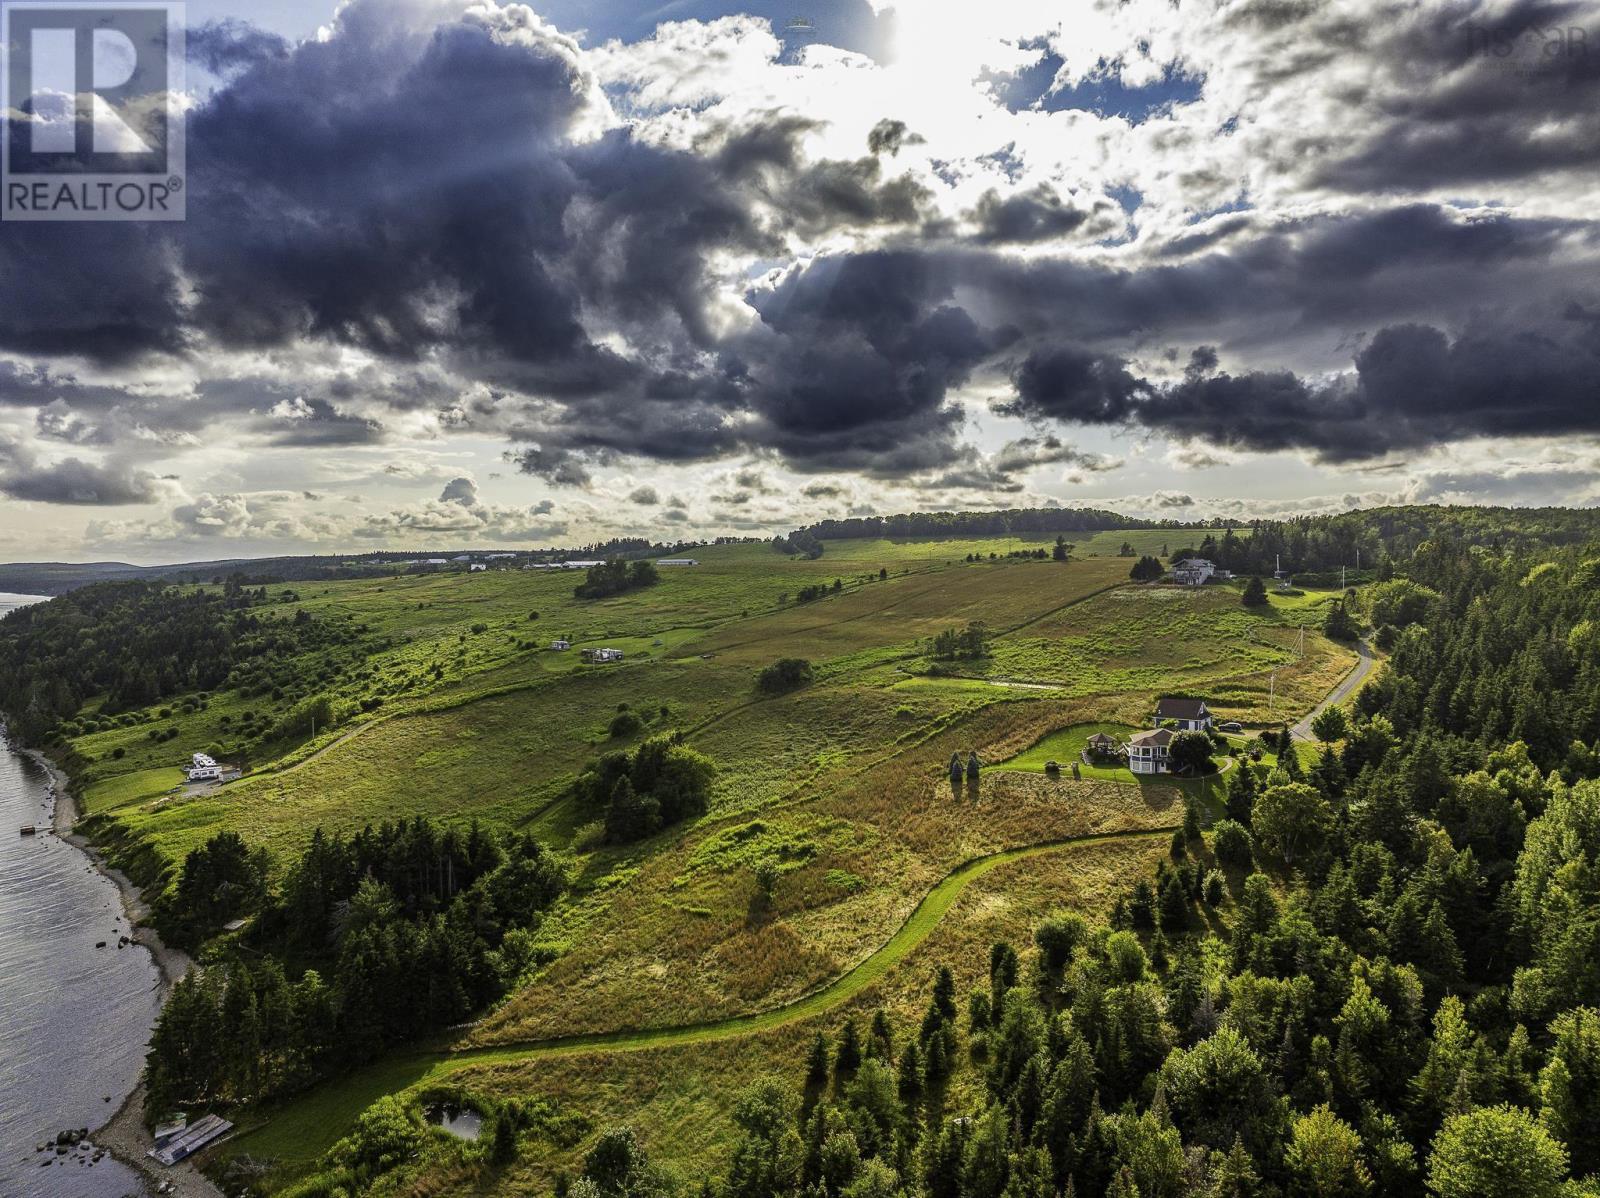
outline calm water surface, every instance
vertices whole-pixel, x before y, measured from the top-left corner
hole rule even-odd
[[[143,1192],[138,1176],[108,1155],[92,1166],[82,1161],[88,1154],[36,1154],[35,1145],[61,1130],[102,1124],[135,1086],[148,1036],[159,1008],[158,975],[148,953],[134,946],[117,949],[118,936],[130,933],[115,886],[92,869],[84,855],[49,833],[53,806],[49,776],[0,739],[0,1198],[114,1198]],[[0,593],[0,615],[35,598]],[[38,825],[36,836],[19,835],[24,824]]]

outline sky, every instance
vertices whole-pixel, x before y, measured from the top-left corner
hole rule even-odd
[[[1600,3],[1370,0],[991,0],[984,4],[803,0],[781,5],[459,0],[189,0],[187,220],[180,224],[0,224],[0,560],[172,561],[287,553],[774,535],[821,518],[918,510],[1091,505],[1151,518],[1245,519],[1419,502],[1596,505],[1600,491]]]

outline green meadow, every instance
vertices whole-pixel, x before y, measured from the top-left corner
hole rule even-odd
[[[318,829],[345,831],[411,816],[532,833],[559,853],[572,884],[537,931],[543,965],[454,1045],[473,1049],[446,1070],[494,1093],[536,1093],[557,1105],[575,1101],[566,1078],[592,1067],[653,1143],[674,1156],[673,1130],[693,1096],[665,1100],[643,1078],[694,1048],[694,1084],[730,1092],[753,1061],[790,1062],[816,1016],[863,1000],[906,1005],[926,982],[928,953],[1036,917],[1048,894],[1021,901],[992,889],[1004,873],[1045,869],[1083,911],[1102,914],[1120,880],[1143,868],[1192,792],[1214,808],[1222,782],[1136,781],[1124,770],[1084,767],[1081,782],[1044,778],[1044,760],[1072,761],[1089,732],[1147,726],[1154,699],[1166,692],[1205,696],[1219,716],[1259,727],[1303,716],[1356,660],[1318,633],[1324,595],[1276,596],[1265,610],[1243,609],[1236,586],[1190,590],[1130,583],[1122,544],[1157,553],[1173,533],[1148,530],[1083,536],[1069,562],[1005,557],[1041,541],[829,542],[821,559],[788,558],[758,544],[702,547],[698,567],[663,570],[657,585],[594,602],[573,598],[573,572],[491,571],[269,587],[283,619],[301,610],[348,628],[363,651],[275,662],[269,689],[188,696],[72,740],[86,808],[115,849],[159,888],[191,851],[222,830],[268,849],[279,869]],[[597,756],[670,730],[718,766],[706,814],[629,845],[603,844],[595,812],[579,808],[569,784]],[[446,1057],[391,1062],[277,1108],[240,1114],[245,1133],[227,1150],[273,1161],[288,1179],[345,1129],[371,1096],[438,1076]],[[336,726],[274,741],[244,734],[323,694],[347,714]],[[248,767],[242,779],[217,787],[185,787],[178,766],[207,748]],[[987,657],[936,662],[930,638],[977,621],[990,631]],[[810,661],[814,680],[786,694],[760,692],[758,671],[788,656]],[[574,1145],[551,1145],[492,1192],[510,1194],[573,1159]],[[973,750],[990,766],[976,785],[951,788],[944,770],[951,753]],[[731,1135],[725,1106],[682,1144],[686,1160]],[[615,1037],[647,1033],[623,1062],[594,1055]],[[621,663],[585,665],[578,648],[621,647]],[[821,584],[826,596],[801,603],[800,589]],[[639,718],[619,735],[612,724],[623,711]],[[758,902],[761,873],[776,880]]]

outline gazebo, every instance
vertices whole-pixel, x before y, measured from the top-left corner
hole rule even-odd
[[[1096,733],[1087,738],[1087,747],[1090,753],[1111,756],[1116,754],[1121,747],[1120,742],[1113,737],[1105,733]]]

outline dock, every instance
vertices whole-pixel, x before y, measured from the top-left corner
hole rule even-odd
[[[215,1115],[206,1115],[173,1137],[165,1144],[149,1151],[148,1155],[164,1166],[172,1166],[192,1155],[232,1130],[234,1124]]]

